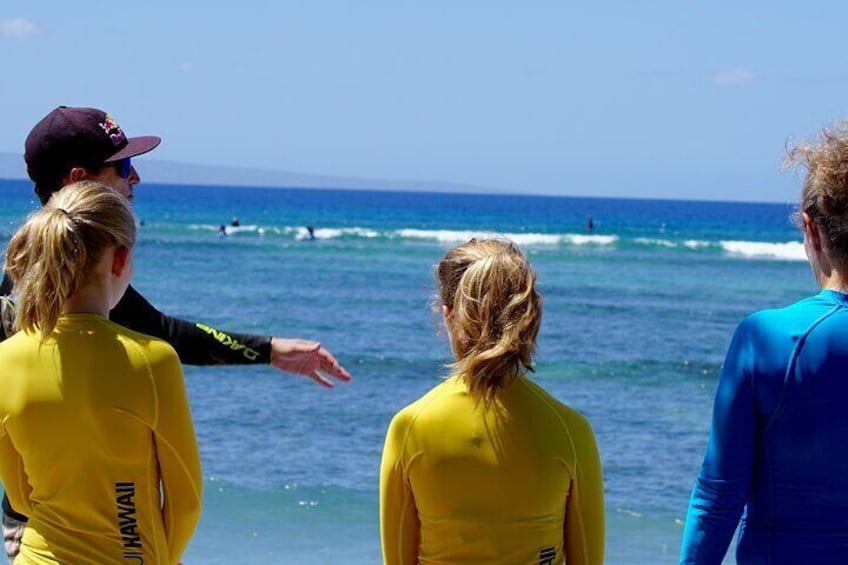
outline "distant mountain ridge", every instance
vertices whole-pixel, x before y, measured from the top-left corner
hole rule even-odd
[[[212,165],[201,165],[151,159],[139,159],[139,169],[144,182],[163,184],[182,184],[244,186],[285,188],[307,188],[373,190],[418,191],[479,193],[502,193],[506,191],[450,182],[372,179],[300,173],[287,171]],[[10,153],[0,153],[0,178],[15,179],[27,179],[25,164],[21,155]]]

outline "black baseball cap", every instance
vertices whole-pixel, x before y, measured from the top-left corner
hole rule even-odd
[[[52,111],[34,126],[25,142],[25,157],[28,175],[38,185],[55,184],[74,166],[98,166],[143,154],[155,149],[162,140],[155,136],[146,136],[127,138],[120,126],[110,115],[100,109],[60,106]],[[60,186],[52,186],[49,190],[57,190]]]

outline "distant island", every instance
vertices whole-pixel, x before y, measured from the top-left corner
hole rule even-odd
[[[371,190],[382,191],[517,195],[642,199],[700,200],[713,201],[794,203],[797,189],[793,175],[779,174],[776,168],[765,174],[760,170],[722,171],[703,170],[694,175],[656,175],[647,170],[630,171],[631,182],[622,184],[616,180],[618,173],[615,166],[571,177],[561,192],[548,192],[519,187],[499,188],[452,182],[393,179],[376,179],[325,175],[246,167],[193,164],[154,159],[144,156],[135,160],[144,183],[174,185],[210,185],[215,186],[314,189]],[[0,151],[0,179],[27,179],[23,155]]]
[[[300,188],[409,191],[424,192],[491,193],[506,193],[507,191],[464,184],[435,181],[389,180],[342,177],[275,170],[209,165],[199,165],[151,159],[139,158],[139,170],[144,182],[160,184],[176,184],[242,186],[285,188]],[[10,153],[0,153],[0,178],[11,179],[28,179],[22,155]]]

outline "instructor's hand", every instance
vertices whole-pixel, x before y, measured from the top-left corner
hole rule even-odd
[[[350,380],[350,375],[338,362],[333,355],[323,348],[319,342],[296,339],[286,339],[274,337],[271,341],[271,365],[284,372],[304,375],[327,387],[335,386],[324,374],[339,380],[346,382]]]

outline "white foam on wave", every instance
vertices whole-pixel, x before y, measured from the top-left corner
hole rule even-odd
[[[693,250],[709,247],[716,244],[708,241],[698,240],[694,240],[674,241],[666,239],[648,238],[640,237],[633,240],[637,244],[661,247],[670,248],[678,248],[682,247]]]
[[[232,235],[258,232],[260,228],[256,225],[246,225],[242,226],[225,226],[225,233],[228,235]]]
[[[423,239],[434,240],[445,243],[465,242],[475,237],[490,237],[494,234],[483,234],[470,231],[444,230],[401,229],[393,232],[397,237],[409,239]]]
[[[781,243],[753,242],[748,241],[721,241],[720,246],[726,252],[734,255],[738,255],[749,258],[765,258],[798,261],[806,261],[807,259],[803,244],[797,241]]]
[[[219,226],[204,224],[191,224],[187,227],[191,230],[218,231],[221,227]]]
[[[261,228],[257,225],[231,226],[224,225],[225,234],[230,235],[248,233],[264,233],[267,228]],[[200,224],[190,224],[188,229],[197,231],[198,230],[219,232],[221,228],[221,225]],[[275,230],[278,228],[271,228],[270,229]]]
[[[505,234],[503,235],[518,245],[522,246],[539,245],[556,245],[561,242],[562,239],[560,235],[556,234],[546,234],[534,233],[520,234],[517,233],[513,234]]]
[[[635,238],[633,241],[638,244],[643,245],[657,246],[661,247],[674,248],[678,247],[678,244],[672,241],[663,239],[645,238]]]
[[[273,234],[292,236],[299,241],[312,239],[327,240],[342,238],[365,238],[370,239],[382,237],[392,238],[430,240],[446,244],[464,243],[473,238],[483,239],[488,238],[506,238],[521,246],[553,246],[562,244],[575,246],[590,245],[609,245],[620,239],[614,235],[589,235],[568,233],[562,234],[532,233],[507,233],[465,230],[432,230],[408,228],[383,232],[363,227],[337,228],[333,227],[315,228],[311,237],[306,226],[286,226],[282,227],[249,225],[237,227],[225,226],[225,230],[228,235],[237,234],[256,233],[260,235]],[[193,230],[213,231],[218,232],[221,226],[206,224],[193,224],[188,227]]]
[[[258,230],[258,234],[263,236],[268,233],[272,233],[278,235],[282,234],[284,232],[280,228],[274,227],[273,226],[268,228],[264,227],[260,227]]]
[[[572,234],[565,234],[561,237],[563,242],[573,245],[609,245],[614,243],[618,240],[618,236],[612,235],[594,235]]]
[[[313,236],[310,236],[308,229],[304,227],[293,228],[295,235],[295,239],[299,241],[313,239],[326,240],[352,236],[366,238],[375,238],[380,236],[380,233],[374,230],[359,227],[347,228],[322,228],[314,229]],[[286,233],[291,233],[287,227]]]
[[[618,236],[569,234],[514,233],[479,232],[464,230],[439,230],[401,229],[394,232],[397,237],[411,239],[424,239],[433,240],[443,243],[463,243],[473,238],[483,239],[488,238],[506,238],[521,246],[548,245],[557,245],[563,243],[573,245],[607,245],[617,241]]]

